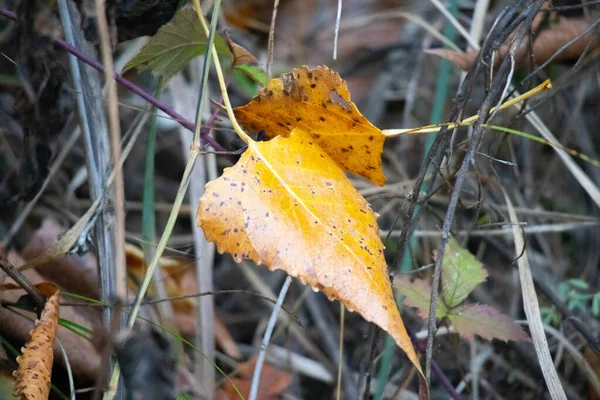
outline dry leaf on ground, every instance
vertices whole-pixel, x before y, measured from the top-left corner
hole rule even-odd
[[[81,256],[74,254],[69,254],[58,257],[36,268],[39,274],[47,280],[60,286],[62,290],[95,299],[99,299],[98,283],[97,259],[93,253],[87,253]],[[29,242],[22,252],[22,256],[27,260],[32,260],[58,244],[58,238],[66,230],[55,220],[51,218],[45,218],[40,227],[32,236]]]
[[[252,132],[264,130],[270,138],[278,136],[287,137],[294,128],[298,127],[310,134],[314,139],[336,163],[348,171],[361,176],[381,186],[386,181],[381,166],[381,157],[385,136],[362,115],[350,98],[350,94],[345,83],[336,72],[323,65],[311,70],[306,67],[297,68],[278,79],[272,79],[253,101],[234,110],[238,122],[246,129]]]
[[[95,379],[101,363],[101,358],[97,350],[91,342],[64,327],[59,326],[57,336],[64,346],[74,374],[76,378]],[[30,331],[34,328],[34,322],[4,307],[0,307],[0,324],[3,328],[2,334],[9,339],[24,342],[28,340]],[[61,310],[61,317],[78,325],[93,329],[101,325],[101,321],[98,316],[97,309],[90,310],[82,307],[68,307],[64,306]],[[0,297],[4,300],[15,304],[20,297],[27,293],[23,289],[17,290],[7,290],[0,292]],[[45,281],[34,269],[22,271],[26,278],[35,285]],[[26,263],[17,253],[7,252],[6,257],[14,266],[19,267]],[[56,361],[64,365],[64,356],[58,344],[55,342],[54,353],[56,357]],[[5,283],[16,285],[10,277]],[[73,298],[67,298],[66,301],[73,302]],[[63,297],[60,302],[65,301]],[[29,314],[34,318],[33,314]]]
[[[160,261],[161,272],[168,296],[173,297],[192,295],[198,293],[198,282],[195,269],[189,259],[182,257],[173,257],[163,256]],[[196,333],[198,315],[197,298],[186,298],[171,301],[175,315],[175,326],[180,333],[188,338]],[[240,350],[226,327],[217,315],[215,315],[215,340],[227,355],[235,359],[240,359],[242,355]],[[134,245],[126,244],[126,260],[128,271],[136,278],[137,282],[141,281],[146,271],[143,251]],[[132,289],[137,291],[137,285],[130,279]]]
[[[583,34],[591,25],[588,21],[578,18],[561,17],[558,23],[540,33],[533,44],[532,52],[536,64],[540,65],[552,57],[559,49],[570,41]],[[582,54],[591,39],[590,51],[600,46],[600,36],[594,36],[593,31],[584,35],[558,54],[553,60],[560,61],[577,59]],[[467,52],[459,52],[447,49],[429,49],[426,53],[437,55],[447,59],[463,70],[468,70],[479,54],[478,49]],[[524,40],[514,57],[518,66],[525,66],[529,61],[530,41]],[[494,66],[498,67],[509,49],[511,43],[507,42],[500,47],[494,61]]]
[[[263,365],[261,373],[261,378],[258,390],[257,398],[263,400],[274,400],[280,397],[282,394],[292,382],[293,377],[290,373],[279,370],[270,364],[267,363]],[[253,373],[256,366],[256,355],[247,361],[239,364],[236,370],[236,377],[231,378],[231,381],[244,397],[247,398],[250,392]],[[231,383],[225,381],[223,386],[216,394],[216,400],[232,400],[239,399],[239,395]]]
[[[54,344],[59,315],[59,287],[50,283],[42,283],[35,286],[48,298],[40,317],[31,333],[31,338],[22,349],[22,355],[17,357],[18,369],[14,372],[15,380],[14,394],[26,399],[37,400],[47,400],[50,392],[52,367],[54,359]]]
[[[197,220],[209,241],[215,242],[219,251],[231,253],[236,261],[251,259],[272,269],[281,269],[316,290],[321,290],[331,299],[339,299],[350,310],[359,312],[366,320],[373,322],[388,332],[420,371],[420,365],[404,326],[393,297],[375,214],[367,202],[351,184],[344,172],[310,135],[296,128],[288,138],[278,137],[267,142],[250,142],[248,148],[236,165],[225,170],[220,178],[207,184],[205,193],[200,202]]]

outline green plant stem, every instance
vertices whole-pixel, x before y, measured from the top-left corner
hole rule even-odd
[[[163,233],[138,291],[130,314],[127,323],[127,328],[132,328],[137,318],[141,303],[146,293],[152,279],[153,274],[166,247],[176,222],[190,181],[190,177],[196,161],[200,155],[199,151],[200,147],[192,146],[188,160],[173,206]],[[216,53],[213,46],[220,7],[221,0],[216,0],[213,9],[213,14],[210,27],[205,56],[205,60],[209,55],[211,50]],[[113,371],[110,381],[108,390],[103,398],[106,400],[113,400],[120,375],[120,370],[117,364]],[[196,129],[194,137],[194,143],[200,143],[199,129]],[[205,67],[202,73],[208,75],[208,68]],[[199,99],[203,98],[202,92]],[[197,115],[197,120],[202,116]],[[206,85],[202,88],[206,91]],[[215,64],[219,61],[215,59]],[[200,125],[197,121],[197,126]]]
[[[150,122],[150,128],[148,138],[147,149],[145,161],[145,169],[143,197],[142,216],[142,233],[144,257],[147,263],[151,260],[152,248],[151,244],[155,242],[156,233],[155,232],[155,204],[154,182],[155,160],[156,139],[157,125],[157,108],[153,107]],[[159,76],[155,93],[155,97],[158,98],[162,89],[163,83],[163,76]]]
[[[451,64],[448,60],[442,59],[440,63],[436,85],[436,91],[433,108],[430,118],[430,124],[438,124],[442,122],[447,96],[451,68]],[[394,340],[390,335],[386,335],[384,346],[384,352],[378,373],[377,389],[374,399],[379,400],[383,398],[384,390],[390,374],[394,353],[396,348]],[[412,264],[412,254],[417,250],[418,242],[415,236],[410,238],[409,247],[409,251],[405,252],[401,261],[401,272],[407,272],[411,270]],[[450,42],[454,42],[456,35],[456,29],[452,24],[447,23],[445,28],[444,35]],[[436,137],[436,133],[430,133],[426,136],[423,154],[425,158]],[[451,0],[449,6],[449,11],[453,16],[457,16],[458,8],[457,0]],[[430,179],[426,177],[421,189],[423,193],[428,193],[430,186]],[[400,309],[402,306],[396,291],[396,300]],[[418,215],[420,206],[418,204],[413,215]]]

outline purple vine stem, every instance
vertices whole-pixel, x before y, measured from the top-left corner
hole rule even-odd
[[[450,396],[455,400],[463,400],[460,394],[456,390],[437,362],[432,359],[432,369],[439,379],[441,384],[446,390]],[[427,352],[423,343],[417,339],[413,332],[406,326],[405,327],[407,332],[417,351],[423,355]]]
[[[115,73],[114,77],[115,81],[122,85],[152,105],[159,109],[179,123],[184,127],[194,133],[194,123],[185,119],[183,116],[154,97],[136,85],[119,74]],[[84,54],[78,49],[61,39],[56,39],[54,44],[73,55],[83,62],[102,73],[104,72],[104,67],[100,62]],[[226,151],[223,147],[210,136],[208,135],[209,129],[202,129],[200,135],[215,151]],[[14,12],[0,8],[0,15],[12,20],[18,22],[17,16]],[[235,164],[235,157],[226,156]]]

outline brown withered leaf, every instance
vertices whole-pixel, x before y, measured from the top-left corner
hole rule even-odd
[[[75,377],[81,379],[95,379],[101,363],[101,358],[97,350],[90,341],[62,326],[58,326],[57,337],[63,344]],[[24,342],[28,340],[30,332],[34,327],[33,321],[6,308],[0,307],[0,325],[4,336],[15,341]],[[101,326],[101,320],[96,309],[90,309],[86,307],[64,307],[61,311],[61,317],[78,325],[87,327],[93,330]],[[11,303],[16,303],[26,292],[20,288],[16,290],[5,290],[0,293],[2,299]],[[16,268],[26,263],[19,255],[14,252],[5,253],[0,245],[0,251]],[[24,276],[34,284],[39,284],[46,280],[34,269],[22,271]],[[66,361],[58,343],[55,343],[54,352],[56,361],[64,366]],[[5,286],[17,286],[13,279],[7,278]],[[73,298],[67,298],[66,301],[73,302]]]
[[[246,398],[248,397],[250,392],[253,373],[256,366],[257,357],[255,356],[245,362],[239,364],[236,370],[236,376],[231,378],[231,382],[225,382],[223,388],[219,389],[215,396],[217,400],[230,400],[239,399],[239,395],[235,388]],[[293,377],[289,372],[281,371],[271,364],[265,363],[261,372],[261,378],[258,390],[257,398],[263,400],[273,400],[278,399],[287,388],[291,384]]]
[[[54,359],[54,353],[53,349],[59,317],[59,288],[54,283],[42,283],[35,286],[48,298],[40,317],[31,333],[31,338],[22,349],[22,355],[17,357],[18,369],[14,372],[15,380],[14,395],[20,395],[22,399],[35,400],[47,400],[50,392],[52,367]]]
[[[175,257],[163,256],[160,261],[162,277],[169,297],[174,297],[192,295],[198,292],[198,282],[196,272],[189,260],[183,257]],[[195,334],[197,327],[198,310],[196,298],[185,298],[172,301],[175,327],[183,336],[190,337]],[[235,341],[219,316],[215,314],[214,326],[215,330],[215,339],[220,348],[229,356],[235,359],[240,359],[242,354]],[[146,270],[143,252],[139,247],[126,243],[126,262],[128,271],[140,282]],[[137,290],[137,285],[130,281],[132,289]]]
[[[559,49],[570,41],[583,34],[590,26],[590,22],[580,18],[573,18],[561,17],[559,21],[550,28],[540,33],[533,44],[532,50],[535,62],[540,65],[551,58]],[[593,31],[584,35],[558,54],[553,60],[562,61],[577,59],[582,53],[591,39],[590,51],[600,47],[600,36],[594,36]],[[459,52],[447,49],[429,49],[426,53],[437,55],[450,61],[463,70],[468,70],[476,59],[479,53],[478,49],[467,52]],[[527,65],[529,59],[530,43],[525,39],[515,55],[518,68]],[[494,67],[498,67],[509,49],[511,43],[507,42],[500,47],[494,61]]]
[[[281,78],[271,80],[253,101],[234,110],[236,118],[243,127],[252,132],[265,131],[270,138],[278,136],[288,137],[293,129],[297,127],[308,133],[336,163],[346,170],[381,185],[386,181],[381,166],[381,155],[385,138],[382,132],[365,118],[351,100],[345,81],[334,71],[323,65],[311,70],[304,66],[285,74]]]

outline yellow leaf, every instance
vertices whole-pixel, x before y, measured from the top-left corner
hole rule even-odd
[[[350,94],[345,83],[336,72],[323,65],[311,71],[305,66],[284,74],[281,78],[271,80],[266,88],[262,89],[257,97],[245,106],[234,109],[237,121],[246,129],[252,132],[264,130],[269,137],[282,136],[287,137],[294,128],[298,127],[308,132],[334,161],[348,171],[361,176],[379,185],[385,183],[385,177],[381,168],[381,155],[385,138],[382,132],[368,121],[358,110],[355,104],[350,99]]]
[[[373,322],[390,334],[421,373],[420,364],[408,337],[393,296],[375,214],[367,202],[351,184],[344,172],[310,135],[296,128],[288,138],[279,137],[267,142],[249,142],[248,148],[235,166],[226,169],[220,178],[207,184],[205,193],[200,201],[197,222],[202,228],[208,240],[215,242],[219,251],[231,253],[237,262],[247,258],[273,269],[281,269],[316,290],[322,291],[331,299],[339,299],[350,310],[359,312],[366,320]]]
[[[59,288],[53,283],[42,283],[36,286],[48,299],[35,328],[31,332],[31,339],[27,342],[22,350],[22,355],[16,358],[19,366],[14,373],[15,379],[14,394],[21,397],[21,399],[42,400],[48,399],[51,386],[51,374],[54,357],[53,350],[59,314]]]

